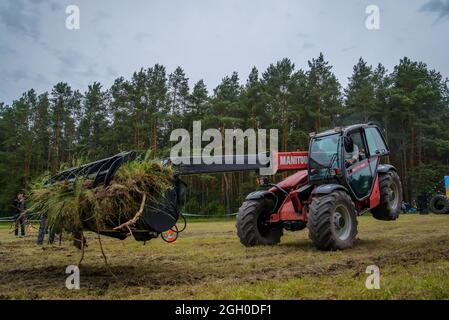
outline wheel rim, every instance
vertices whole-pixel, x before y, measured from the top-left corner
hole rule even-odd
[[[352,226],[352,222],[349,211],[345,206],[341,205],[336,207],[334,212],[333,219],[333,223],[335,230],[335,232],[338,238],[343,241],[349,238],[351,232]]]
[[[390,200],[390,205],[392,209],[396,209],[398,207],[399,203],[399,199],[398,188],[397,184],[393,182],[390,187],[390,192],[389,196]]]
[[[267,210],[265,207],[260,213],[257,218],[257,226],[259,234],[263,237],[267,235],[270,231],[272,227],[269,225],[268,221],[270,217],[271,210]]]
[[[269,232],[270,228],[266,220],[268,220],[267,219],[266,215],[260,214],[257,219],[257,224],[258,230],[261,236],[264,236]]]

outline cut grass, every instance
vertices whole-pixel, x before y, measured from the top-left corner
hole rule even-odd
[[[189,223],[188,227],[175,244],[166,244],[160,239],[155,239],[144,245],[131,239],[121,241],[102,237],[103,245],[116,279],[111,275],[104,264],[96,241],[90,241],[81,270],[81,290],[69,290],[65,288],[66,266],[78,262],[79,252],[66,241],[61,245],[39,247],[34,244],[35,238],[15,239],[7,227],[0,225],[0,297],[6,299],[220,299],[449,299],[449,216],[435,216],[404,215],[396,222],[380,222],[368,216],[359,218],[359,238],[354,249],[335,252],[321,252],[316,250],[308,239],[306,230],[294,233],[287,232],[278,246],[246,248],[241,245],[236,235],[233,220]],[[365,289],[366,267],[373,264],[378,265],[381,275],[380,290]],[[95,234],[86,234],[94,240]]]
[[[96,232],[124,227],[124,223],[136,217],[132,222],[126,225],[130,231],[134,226],[144,228],[138,217],[144,209],[143,204],[157,206],[168,190],[172,188],[173,171],[170,165],[166,165],[157,160],[149,160],[149,151],[144,159],[138,159],[127,162],[120,166],[109,185],[100,185],[93,187],[93,180],[88,180],[81,176],[72,182],[58,181],[47,185],[48,177],[41,177],[32,185],[29,200],[31,205],[29,211],[37,213],[37,218],[44,214],[47,218],[47,226],[58,233],[62,230],[80,236],[81,232],[85,230]]]

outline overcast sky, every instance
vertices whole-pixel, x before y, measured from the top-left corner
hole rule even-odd
[[[253,65],[263,72],[269,64],[286,57],[290,58],[298,68],[306,68],[308,60],[318,56],[321,51],[334,67],[334,72],[345,86],[354,66],[360,56],[371,64],[383,63],[389,70],[404,56],[422,61],[449,77],[449,0],[270,0],[136,0],[130,1],[108,0],[61,1],[27,0],[0,0],[0,100],[8,104],[32,87],[39,93],[50,90],[58,81],[66,81],[74,88],[84,92],[88,84],[99,80],[107,89],[118,76],[130,77],[134,71],[160,63],[166,66],[169,73],[178,65],[183,67],[191,84],[203,78],[211,91],[227,75],[237,71],[243,84]],[[377,5],[380,9],[380,30],[368,30],[365,25],[366,15],[365,10],[368,5]],[[66,29],[66,7],[73,4],[80,8],[80,30]]]

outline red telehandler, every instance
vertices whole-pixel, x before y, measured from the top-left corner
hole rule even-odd
[[[244,246],[271,245],[279,243],[284,229],[290,231],[298,231],[308,227],[310,237],[316,247],[321,250],[338,250],[352,247],[357,236],[357,216],[370,211],[377,220],[394,220],[398,218],[402,201],[402,188],[400,179],[394,167],[386,164],[380,164],[380,158],[390,153],[384,138],[376,125],[369,123],[333,129],[319,134],[312,133],[308,152],[279,152],[271,155],[271,162],[262,164],[257,155],[221,156],[220,164],[204,164],[201,159],[190,157],[188,163],[175,166],[176,172],[173,178],[173,189],[169,190],[164,198],[157,206],[147,204],[136,229],[131,233],[137,241],[146,241],[160,236],[165,240],[164,233],[168,231],[177,235],[185,229],[186,219],[181,228],[176,225],[182,215],[180,211],[181,198],[186,186],[180,176],[194,174],[245,171],[258,171],[272,167],[280,171],[298,171],[279,183],[270,184],[266,175],[261,178],[265,190],[249,194],[239,210],[236,224],[238,237]],[[48,180],[48,184],[60,181],[75,181],[79,176],[88,177],[93,180],[92,186],[96,187],[100,184],[108,185],[119,167],[124,163],[135,159],[140,156],[135,151],[121,153],[109,158],[66,170]],[[108,230],[100,230],[100,234],[124,240],[129,235],[128,231],[117,231],[112,224]]]
[[[357,233],[357,217],[371,210],[374,218],[381,220],[396,220],[400,212],[402,200],[402,188],[400,179],[394,167],[386,164],[380,164],[380,158],[389,154],[386,142],[378,127],[370,123],[338,128],[317,134],[312,133],[309,148],[307,165],[302,164],[290,165],[291,161],[281,159],[289,155],[279,154],[279,169],[283,169],[283,161],[288,168],[301,170],[277,184],[264,183],[269,190],[254,192],[248,195],[239,210],[236,226],[241,243],[246,246],[265,245],[273,245],[279,243],[284,230],[296,231],[308,228],[310,238],[318,250],[339,250],[353,247]]]

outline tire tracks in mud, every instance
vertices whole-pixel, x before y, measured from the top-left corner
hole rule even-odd
[[[290,268],[286,268],[279,270],[271,268],[262,269],[263,273],[258,275],[254,276],[257,280],[268,280],[272,279],[279,280],[287,280],[296,278],[326,276],[333,276],[345,273],[349,271],[353,271],[353,279],[365,273],[366,267],[370,265],[376,265],[381,269],[390,266],[404,266],[413,265],[422,262],[431,262],[443,259],[449,260],[449,249],[446,244],[443,246],[435,248],[415,250],[403,250],[392,252],[379,254],[375,254],[364,257],[357,258],[351,257],[342,261],[325,265],[294,265]],[[240,277],[239,280],[245,280]],[[254,278],[250,276],[248,279]]]
[[[110,288],[124,287],[131,289],[141,287],[153,290],[159,290],[169,287],[206,285],[210,283],[220,283],[220,285],[247,284],[270,280],[283,281],[298,278],[310,277],[331,276],[348,273],[355,278],[365,273],[366,267],[373,264],[382,269],[391,266],[408,266],[423,262],[431,262],[444,259],[449,261],[449,240],[435,240],[430,242],[424,241],[420,247],[413,246],[399,248],[395,247],[390,251],[384,248],[368,252],[358,251],[358,249],[343,251],[341,256],[335,256],[335,262],[321,262],[321,257],[329,258],[325,252],[311,256],[304,261],[282,263],[283,254],[291,256],[293,252],[282,248],[279,253],[261,251],[257,252],[247,252],[246,259],[239,256],[234,258],[227,256],[206,262],[204,259],[200,266],[194,262],[176,261],[177,255],[158,255],[150,259],[142,257],[142,266],[119,264],[114,264],[109,268],[118,278],[112,277],[107,267],[100,264],[81,266],[81,272],[86,289],[89,293],[99,289],[104,296]],[[62,287],[67,276],[64,272],[66,266],[62,264],[35,267],[31,266],[17,266],[13,268],[0,270],[0,286],[4,288],[18,279],[23,282],[40,289]],[[3,246],[0,252],[0,257],[5,263],[6,254],[12,254],[8,249],[20,249],[20,246]],[[264,258],[268,263],[263,265]],[[298,249],[297,254],[302,254]],[[226,269],[221,265],[226,264]],[[276,261],[280,262],[277,266]]]

